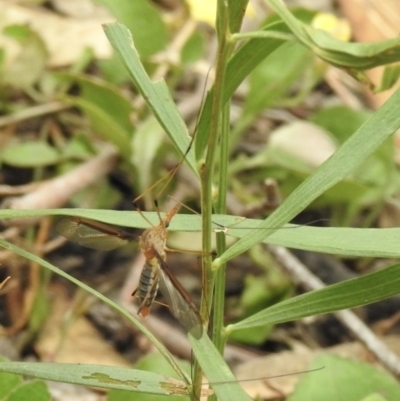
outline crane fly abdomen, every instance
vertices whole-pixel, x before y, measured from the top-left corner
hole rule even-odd
[[[141,273],[137,290],[137,294],[139,299],[139,307],[137,313],[143,317],[145,317],[149,314],[151,306],[153,303],[158,291],[159,283],[159,272],[160,272],[156,258],[150,260],[146,260]]]

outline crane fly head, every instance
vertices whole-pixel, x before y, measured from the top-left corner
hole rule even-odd
[[[177,214],[180,209],[181,205],[179,204],[178,204],[161,220],[160,225],[164,225],[163,226],[165,229],[169,227],[170,222],[175,215]]]

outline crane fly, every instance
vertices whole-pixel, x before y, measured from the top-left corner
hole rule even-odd
[[[168,268],[166,261],[166,253],[167,229],[171,220],[181,207],[179,205],[174,208],[163,218],[158,212],[160,223],[145,230],[139,237],[123,230],[95,221],[78,217],[64,217],[57,223],[56,228],[59,233],[67,239],[89,248],[104,250],[111,250],[124,245],[132,241],[137,241],[142,252],[146,259],[137,288],[132,295],[137,294],[139,299],[138,314],[144,317],[148,315],[159,288],[171,309],[171,313],[179,320],[186,330],[196,338],[202,337],[202,323],[197,308],[185,290]]]

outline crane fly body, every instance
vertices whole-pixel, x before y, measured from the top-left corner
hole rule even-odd
[[[138,241],[141,250],[146,260],[140,276],[138,287],[133,294],[137,294],[139,299],[138,314],[144,317],[148,315],[159,288],[164,296],[171,309],[172,314],[178,319],[188,332],[198,339],[202,334],[202,327],[201,320],[196,307],[180,283],[170,271],[166,263],[166,251],[167,229],[171,220],[179,210],[180,206],[176,206],[164,218],[160,218],[160,223],[145,230],[139,237],[127,232],[96,221],[77,217],[64,217],[57,224],[56,228],[59,233],[68,239],[79,244],[90,248],[102,250],[111,250],[126,244],[131,241]]]

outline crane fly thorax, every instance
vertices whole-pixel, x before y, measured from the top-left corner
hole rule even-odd
[[[144,231],[139,240],[139,245],[147,260],[155,259],[157,254],[164,260],[166,259],[166,255],[164,249],[166,245],[167,235],[167,231],[164,225],[160,224],[159,226],[152,227]]]

